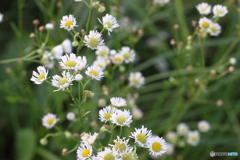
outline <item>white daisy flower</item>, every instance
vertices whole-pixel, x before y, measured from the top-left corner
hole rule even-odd
[[[174,146],[171,144],[169,143],[165,143],[167,144],[167,148],[166,153],[168,155],[172,155],[174,152]]]
[[[135,55],[136,55],[134,50],[133,50],[129,47],[122,47],[120,51],[119,50],[119,54],[121,54],[123,56],[125,63],[133,62],[135,59]]]
[[[112,114],[116,112],[118,110],[114,107],[108,106],[104,108],[99,111],[99,117],[101,122],[105,122],[109,121],[112,116]]]
[[[135,153],[133,148],[131,147],[129,147],[122,153],[120,158],[122,159],[120,160],[137,160],[138,158],[137,154]]]
[[[126,100],[120,97],[114,97],[110,99],[112,105],[118,107],[126,106],[127,105]]]
[[[141,88],[145,83],[145,79],[142,75],[141,72],[132,72],[131,74],[130,72],[129,81],[129,86],[136,87],[137,88]]]
[[[36,84],[41,84],[47,79],[48,71],[49,70],[46,70],[44,66],[41,66],[37,67],[37,69],[38,73],[34,71],[33,70],[33,74],[30,80],[32,81]]]
[[[84,143],[90,145],[92,145],[95,141],[98,135],[99,134],[95,132],[93,135],[86,133],[85,134],[81,136],[81,138],[83,142]]]
[[[42,120],[42,125],[46,127],[47,129],[51,129],[60,119],[56,118],[56,115],[51,113],[49,113],[43,117]]]
[[[110,51],[110,50],[107,46],[103,45],[104,46],[98,46],[96,52],[95,52],[97,56],[106,57],[107,57]]]
[[[228,10],[226,6],[219,5],[215,5],[213,8],[213,13],[215,17],[224,17],[228,12]]]
[[[124,111],[120,110],[118,110],[114,113],[113,113],[110,119],[111,122],[119,126],[126,126],[130,127],[130,123],[132,122],[132,116],[128,110],[122,110]]]
[[[203,3],[205,2],[198,4],[196,7],[200,14],[203,15],[207,15],[211,13],[211,5],[210,5],[207,3]]]
[[[111,56],[112,56],[118,53],[117,52],[116,50],[110,50],[110,52],[109,52]]]
[[[165,153],[167,149],[167,145],[164,139],[157,136],[153,136],[149,138],[148,141],[148,146],[150,153],[150,155],[156,156],[160,156]]]
[[[52,23],[47,23],[45,26],[46,29],[48,30],[52,30],[54,28],[54,24]]]
[[[211,20],[205,17],[201,18],[200,18],[199,22],[198,22],[201,29],[206,30],[211,26],[212,22]]]
[[[70,40],[69,39],[65,39],[61,44],[64,52],[67,53],[71,53],[72,51],[72,44]]]
[[[178,137],[176,133],[172,131],[168,132],[166,135],[166,139],[170,142],[174,144],[177,142]]]
[[[123,153],[125,153],[129,147],[128,143],[129,139],[125,139],[125,137],[122,138],[122,139],[118,136],[117,135],[117,139],[113,140],[114,144],[109,144],[113,149],[113,151],[115,151],[120,155]]]
[[[198,123],[198,129],[202,132],[208,132],[210,128],[210,125],[207,121],[203,120],[199,122]]]
[[[142,110],[136,107],[135,106],[132,110],[132,115],[134,120],[135,118],[137,120],[142,118],[143,116],[143,114]]]
[[[187,143],[193,146],[196,146],[200,141],[200,136],[198,131],[189,131],[187,137]]]
[[[58,89],[53,91],[56,92],[54,91],[64,90],[66,89],[70,86],[68,85],[72,85],[72,81],[74,80],[73,77],[70,72],[63,71],[62,73],[62,77],[58,75],[54,75],[52,81],[52,85],[59,88]]]
[[[90,160],[91,155],[92,157],[92,150],[93,152],[92,147],[93,146],[83,143],[78,147],[77,152],[77,160]]]
[[[211,23],[210,27],[208,28],[208,32],[209,32],[211,36],[218,36],[220,34],[221,30],[221,26],[217,23]]]
[[[177,130],[177,134],[181,136],[183,136],[187,135],[187,134],[189,130],[188,126],[184,123],[180,123],[179,125],[178,123]]]
[[[86,65],[87,61],[85,56],[81,57],[82,56],[77,56],[76,58],[76,54],[72,53],[68,54],[67,54],[61,57],[62,61],[58,63],[60,64],[60,66],[64,69],[70,69],[78,71],[76,70],[82,70]]]
[[[86,74],[92,78],[97,80],[100,81],[103,76],[104,78],[104,74],[101,68],[96,66],[91,66],[87,68],[87,71],[85,71],[85,75]]]
[[[232,65],[236,65],[237,61],[235,57],[231,57],[229,60],[229,63]]]
[[[65,15],[67,16],[63,16],[60,24],[60,28],[63,28],[69,31],[73,29],[75,28],[73,27],[78,27],[78,25],[76,25],[76,20],[73,15],[70,14],[69,16]]]
[[[147,147],[147,143],[148,137],[149,139],[152,135],[151,130],[149,130],[143,126],[141,126],[143,127],[139,129],[135,128],[135,132],[131,132],[131,136],[128,136],[134,139],[137,144],[143,147]]]
[[[41,61],[44,66],[45,67],[49,69],[52,69],[53,68],[55,63],[54,58],[50,52],[47,51],[46,50],[42,56]]]
[[[123,55],[118,53],[113,55],[109,58],[111,59],[113,64],[115,64],[119,65],[123,63],[124,61],[124,57],[122,56]]]
[[[66,116],[67,119],[71,121],[75,119],[75,113],[72,112],[68,112]]]
[[[170,0],[154,0],[154,4],[157,4],[164,5],[170,2]]]
[[[103,17],[102,16],[102,21],[99,19],[98,19],[99,21],[103,26],[105,28],[108,30],[108,34],[109,36],[111,31],[112,32],[114,28],[116,28],[120,26],[117,21],[115,17],[111,15],[107,14]]]
[[[93,66],[95,66],[99,67],[104,70],[109,63],[109,60],[107,58],[98,56],[96,60],[93,62]]]
[[[95,30],[91,30],[89,34],[90,35],[85,35],[84,37],[84,41],[85,45],[93,50],[98,48],[98,46],[100,46],[104,45],[104,40],[102,40],[102,34]]]
[[[111,149],[107,147],[103,150],[105,151],[98,152],[96,160],[120,160],[118,155],[117,152],[112,149]]]
[[[56,60],[60,60],[63,54],[63,49],[62,45],[58,45],[56,46],[53,48],[52,48],[51,52]]]
[[[73,0],[76,2],[81,2],[83,0]]]
[[[2,22],[4,16],[1,12],[0,15],[0,22]]]

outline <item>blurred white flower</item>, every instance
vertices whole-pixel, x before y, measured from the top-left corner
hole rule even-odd
[[[126,100],[120,97],[114,97],[110,99],[112,105],[116,107],[122,107],[127,105]]]
[[[70,40],[69,39],[65,39],[61,44],[64,52],[67,53],[71,53],[72,51],[72,45]]]
[[[199,122],[198,123],[198,129],[202,132],[208,132],[210,128],[210,125],[207,121],[203,120]]]
[[[167,144],[167,148],[166,153],[168,155],[172,155],[174,152],[174,146],[171,144],[169,143],[165,143]]]
[[[196,7],[200,14],[203,15],[207,15],[211,13],[211,5],[210,5],[207,3],[203,3],[205,2],[198,4]]]
[[[101,46],[98,46],[96,52],[95,52],[97,56],[103,57],[107,57],[109,53],[110,49],[106,46],[105,45]]]
[[[174,144],[178,141],[177,140],[178,137],[176,133],[172,131],[168,132],[166,135],[166,139],[170,142]]]
[[[92,136],[89,132],[89,135],[88,133],[84,133],[81,137],[81,138],[83,142],[84,143],[90,145],[92,145],[95,141],[98,135],[99,134],[95,132]]]
[[[114,113],[113,113],[110,119],[111,122],[119,126],[126,126],[130,127],[130,123],[132,122],[132,116],[128,110],[122,110],[124,111],[120,110],[118,110]]]
[[[92,147],[93,146],[83,143],[78,147],[77,152],[77,160],[89,160],[89,159],[92,155],[92,150],[93,152]]]
[[[52,85],[58,88],[57,90],[54,90],[54,92],[56,91],[63,90],[67,89],[71,84],[72,86],[72,82],[74,79],[73,75],[69,72],[65,71],[62,72],[62,77],[58,75],[54,75],[52,78],[53,78],[52,81]]]
[[[200,141],[200,136],[198,131],[189,131],[187,137],[187,143],[193,146],[196,146]]]
[[[145,83],[145,79],[142,75],[141,72],[133,72],[131,73],[130,74],[130,75],[128,79],[129,79],[129,86],[135,87],[138,88],[142,87]]]
[[[188,126],[184,123],[180,123],[179,125],[178,123],[177,130],[177,134],[183,136],[187,135],[189,130]]]
[[[118,110],[114,107],[108,106],[104,108],[99,111],[99,118],[101,122],[106,122],[110,120],[112,116],[112,114],[113,114]]]
[[[220,34],[221,30],[221,26],[217,23],[211,23],[209,29],[208,27],[208,32],[209,32],[211,36],[218,36]]]
[[[61,119],[57,119],[55,114],[49,113],[42,118],[42,122],[43,126],[44,126],[48,129],[50,129]]]
[[[48,30],[52,30],[54,28],[54,24],[52,23],[47,23],[45,26],[46,29]]]
[[[0,22],[2,22],[4,16],[1,12],[0,15]]]
[[[126,63],[133,62],[135,59],[135,55],[136,55],[134,50],[133,50],[129,47],[123,46],[119,52],[119,54],[121,54],[124,59],[125,64]]]
[[[56,46],[53,48],[52,48],[51,52],[54,57],[56,60],[60,60],[63,54],[63,49],[62,45],[58,45]]]
[[[232,65],[236,65],[237,61],[235,57],[231,57],[229,60],[229,63]]]
[[[143,147],[147,147],[148,137],[149,139],[152,135],[151,130],[149,130],[143,126],[141,127],[143,128],[135,128],[135,132],[131,132],[131,135],[129,137],[134,139],[137,144]]]
[[[134,120],[135,118],[137,120],[142,118],[143,116],[143,114],[142,110],[136,107],[135,106],[132,110],[132,115]]]
[[[204,30],[206,30],[211,26],[212,22],[211,20],[205,17],[201,18],[200,18],[199,22],[197,23],[199,23],[199,27]]]
[[[215,5],[213,8],[213,12],[215,17],[224,17],[228,12],[228,10],[226,6],[219,5]]]

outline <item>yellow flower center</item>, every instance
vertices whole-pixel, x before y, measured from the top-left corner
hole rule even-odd
[[[85,157],[89,157],[90,155],[90,149],[84,149],[82,152],[82,156]]]
[[[133,159],[130,153],[127,153],[122,156],[122,160],[132,160]]]
[[[122,115],[123,116],[118,116],[116,120],[118,123],[118,124],[122,124],[126,121],[126,117]]]
[[[220,10],[215,11],[219,14],[223,14],[223,12],[224,11]]]
[[[40,73],[42,74],[38,74],[40,75],[36,78],[39,80],[40,80],[44,79],[46,74],[44,73]]]
[[[46,123],[50,125],[52,125],[54,121],[54,118],[50,118],[46,120],[48,121]]]
[[[99,64],[97,66],[101,68],[103,68],[103,65]]]
[[[62,78],[58,81],[58,85],[62,86],[63,85],[69,82],[68,81],[66,78]]]
[[[89,72],[91,73],[89,74],[96,76],[98,76],[98,72],[97,72],[93,70]]]
[[[121,62],[123,60],[121,58],[117,57],[116,57],[113,59],[117,62]]]
[[[136,135],[137,140],[141,142],[141,143],[145,143],[146,142],[146,138],[145,134],[141,133]]]
[[[113,113],[107,113],[104,115],[104,119],[109,120],[111,118],[112,114]]]
[[[197,137],[193,136],[191,138],[192,141],[197,141]]]
[[[131,81],[135,84],[139,84],[139,80],[135,78]]]
[[[73,26],[73,21],[66,21],[65,24],[66,27],[70,28],[71,26],[72,24]]]
[[[201,8],[201,11],[206,11],[206,8]]]
[[[104,50],[103,50],[99,52],[100,57],[101,56],[104,56],[108,53]]]
[[[217,31],[217,29],[213,27],[212,26],[211,31],[214,33],[218,32]]]
[[[209,22],[203,22],[202,25],[203,28],[207,29],[209,26]]]
[[[92,37],[89,39],[89,43],[88,44],[92,47],[97,47],[99,42],[98,43],[98,39],[94,37]]]
[[[108,22],[104,23],[104,26],[108,26],[105,28],[112,28],[112,23],[111,22]]]
[[[129,59],[130,58],[130,54],[128,53],[124,53],[123,56],[125,59]]]
[[[70,67],[75,67],[76,66],[76,62],[70,60],[66,62],[65,65],[65,66]]]
[[[115,142],[114,149],[118,151],[119,152],[124,152],[122,151],[126,150],[126,146],[125,143],[117,142]]]
[[[111,153],[106,153],[103,158],[105,160],[115,160],[115,158],[113,154]]]
[[[152,150],[156,152],[160,152],[158,151],[162,150],[162,145],[158,142],[154,142],[152,145]]]

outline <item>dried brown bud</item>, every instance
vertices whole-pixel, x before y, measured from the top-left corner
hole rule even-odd
[[[83,29],[82,28],[81,33],[81,34],[83,38],[86,34],[85,30]]]
[[[192,65],[188,65],[186,68],[187,71],[191,71],[193,69]]]
[[[7,74],[11,74],[12,70],[10,67],[7,67],[5,70],[5,71]]]
[[[194,81],[195,85],[199,85],[200,83],[200,82],[198,78],[197,77]]]
[[[229,72],[233,72],[235,68],[233,67],[235,66],[229,66],[228,71]]]
[[[31,34],[30,32],[29,38],[34,38],[35,36],[36,35],[32,32]]]
[[[74,133],[73,132],[72,137],[77,138],[80,136],[78,133]]]
[[[182,47],[184,44],[181,40],[178,44],[179,47]]]
[[[125,76],[121,75],[120,77],[120,81],[123,82],[126,80]]]
[[[210,73],[212,76],[215,76],[217,72],[215,71],[217,70],[211,70]]]
[[[85,132],[84,132],[80,134],[81,137],[85,135],[87,133]]]
[[[98,123],[96,121],[92,121],[90,124],[90,126],[94,128],[98,127]]]
[[[172,40],[171,38],[170,43],[172,46],[176,44],[175,40],[173,38]]]
[[[68,155],[68,150],[67,149],[63,149],[62,151],[62,155],[65,156],[67,153]]]
[[[137,32],[138,36],[143,36],[144,35],[144,31],[141,29],[140,28]]]
[[[193,40],[192,39],[192,36],[188,36],[187,39],[189,41]]]
[[[191,22],[193,27],[196,27],[197,21],[194,20]]]
[[[220,99],[216,101],[216,105],[219,107],[223,105],[223,101]]]
[[[103,94],[105,95],[109,95],[108,89],[107,86],[103,85],[102,88]]]
[[[40,26],[39,28],[39,32],[40,30],[41,32],[46,28],[44,26]]]
[[[177,30],[178,28],[179,30],[179,25],[177,24],[176,24],[172,27]]]
[[[33,24],[36,26],[40,23],[38,19],[34,19],[36,20],[33,20]]]

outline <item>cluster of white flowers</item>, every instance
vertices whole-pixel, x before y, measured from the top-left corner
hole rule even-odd
[[[228,12],[227,8],[226,6],[218,5],[214,5],[212,11],[214,15],[213,18],[213,20],[206,17],[204,17],[200,18],[199,22],[199,27],[200,27],[202,31],[204,31],[208,33],[212,36],[218,36],[220,34],[221,30],[221,26],[217,23],[216,22],[219,17],[224,17]],[[211,13],[211,5],[210,5],[207,3],[201,3],[196,6],[197,9],[201,15],[207,15]]]
[[[85,56],[76,56],[76,54],[72,53],[65,55],[61,57],[61,62],[60,60],[59,65],[65,70],[62,72],[62,76],[56,75],[55,74],[52,78],[52,84],[53,86],[58,88],[58,89],[54,91],[65,90],[71,85],[74,80],[78,81],[83,79],[83,77],[79,72],[85,68],[87,64],[87,60]],[[47,80],[48,71],[42,66],[37,67],[38,73],[34,71],[33,70],[33,75],[30,80],[34,82],[36,84],[41,84],[45,81]],[[93,79],[100,81],[104,76],[104,74],[101,68],[96,66],[89,66],[85,72],[85,74]]]
[[[184,147],[186,143],[192,146],[197,146],[200,141],[200,135],[199,131],[204,133],[209,131],[210,129],[210,125],[207,121],[203,120],[201,121],[199,121],[197,126],[198,128],[198,130],[191,131],[188,126],[184,123],[182,123],[178,124],[177,129],[176,127],[176,132],[172,131],[168,132],[166,135],[166,140],[168,141],[168,145],[169,149],[166,154],[171,155],[174,151],[174,146],[177,146]]]

